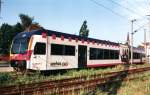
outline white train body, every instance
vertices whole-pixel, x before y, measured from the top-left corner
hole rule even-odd
[[[10,57],[11,57],[11,66],[13,67],[22,66],[26,68],[26,69],[37,70],[53,70],[64,69],[81,68],[94,67],[107,66],[121,64],[125,63],[122,59],[122,55],[125,54],[129,54],[129,50],[128,46],[122,45],[117,43],[89,38],[79,37],[81,36],[67,34],[54,31],[46,30],[35,30],[37,31],[19,33],[14,39],[12,45]],[[144,53],[144,50],[134,49],[134,52],[137,52],[137,56],[140,56],[135,59],[134,60],[135,63],[141,63],[141,57]]]

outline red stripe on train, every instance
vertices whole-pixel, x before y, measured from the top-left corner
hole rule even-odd
[[[11,56],[11,60],[30,60],[31,54],[32,54],[32,50],[28,50],[25,54],[13,54],[13,56]]]
[[[112,66],[122,64],[124,63],[108,63],[110,64],[106,63],[108,64],[95,64],[87,65],[87,67],[99,67]]]
[[[112,66],[122,64],[126,64],[124,63],[111,63],[103,64],[105,63],[101,64],[95,64],[87,65],[87,67],[101,67]],[[133,62],[133,64],[143,64],[143,62]]]
[[[0,56],[0,61],[9,61],[9,56]]]

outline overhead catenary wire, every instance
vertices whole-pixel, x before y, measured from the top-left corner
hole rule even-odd
[[[133,5],[133,3],[126,0],[123,1],[127,3],[126,4],[130,6],[135,9],[137,9],[137,7],[138,5],[138,8],[143,9],[145,9],[145,8],[140,5],[135,4],[135,2]],[[148,9],[146,9],[146,10],[147,10]]]
[[[135,30],[134,29],[133,35],[135,33],[146,26],[147,25],[149,24],[147,23],[143,24],[145,25],[139,26],[139,28]]]
[[[104,8],[105,9],[118,16],[123,19],[125,19],[129,20],[127,17],[120,14],[114,11],[110,8],[107,7],[100,3],[95,0],[89,0],[99,6]]]
[[[142,0],[141,1],[139,0],[140,1],[134,0],[134,2],[131,0],[132,2],[138,6],[143,7],[141,5],[142,3],[141,2]]]
[[[123,0],[128,4],[133,6],[131,7],[136,6],[138,6],[138,8],[144,9],[149,12],[150,12],[150,11],[141,5],[141,3],[139,3],[136,1],[133,2],[132,0],[131,0],[132,2],[133,3],[126,1],[128,0]],[[150,1],[148,0],[146,1],[148,2],[147,5],[150,5]]]
[[[122,18],[123,19],[125,19],[130,20],[128,18],[116,12],[109,8],[98,2],[94,0],[89,0],[91,1],[101,7],[102,7],[116,15]],[[137,29],[137,30],[141,29],[144,25],[145,27],[145,23],[142,27],[139,25],[137,25],[141,28]],[[146,17],[142,17],[142,21],[144,18]]]
[[[142,15],[137,12],[136,12],[133,10],[120,4],[112,0],[107,0],[111,2],[112,2],[112,3],[117,5],[125,9],[130,12],[142,17],[144,15]]]
[[[107,7],[100,3],[95,0],[89,0],[91,1],[97,5],[106,9],[107,10],[120,17],[123,19],[127,19],[129,21],[131,20],[127,18],[127,17],[120,14],[114,11],[110,8]],[[142,20],[146,17],[143,17],[141,14],[140,17],[141,15],[141,19],[138,20]],[[127,9],[131,11],[130,12],[134,13],[132,11],[134,10]],[[136,25],[139,26],[140,28],[140,25]],[[138,13],[137,15],[139,15]],[[111,0],[111,1],[112,1],[113,0]],[[120,6],[121,6],[121,5],[120,4]]]
[[[89,0],[91,1],[97,5],[104,8],[109,11],[118,16],[124,19],[130,20],[127,18],[127,17],[120,14],[114,11],[110,8],[107,7],[101,3],[97,2],[99,1],[93,0]],[[126,7],[125,7],[118,3],[111,0],[110,1],[112,2],[123,8],[124,8],[129,11],[143,18],[141,18],[142,20],[146,17],[144,17],[140,14]],[[140,27],[134,31],[138,30],[137,31],[144,27],[146,24],[145,24],[141,26],[140,25],[136,25]]]

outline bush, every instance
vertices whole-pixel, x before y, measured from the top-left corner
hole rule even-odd
[[[12,77],[10,74],[6,73],[0,73],[0,82],[1,86],[5,84],[7,84],[11,82],[13,78]]]

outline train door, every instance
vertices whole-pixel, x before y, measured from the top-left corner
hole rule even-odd
[[[79,45],[78,48],[78,68],[83,68],[87,66],[87,46]]]
[[[122,49],[121,60],[123,62],[128,62],[129,60],[129,56],[130,58],[129,53],[130,53],[128,49],[129,48],[124,48]]]
[[[46,66],[46,43],[42,42],[37,42],[35,45],[33,54],[32,58],[31,62],[32,60],[32,65],[33,67],[31,68],[38,70],[45,70]]]

